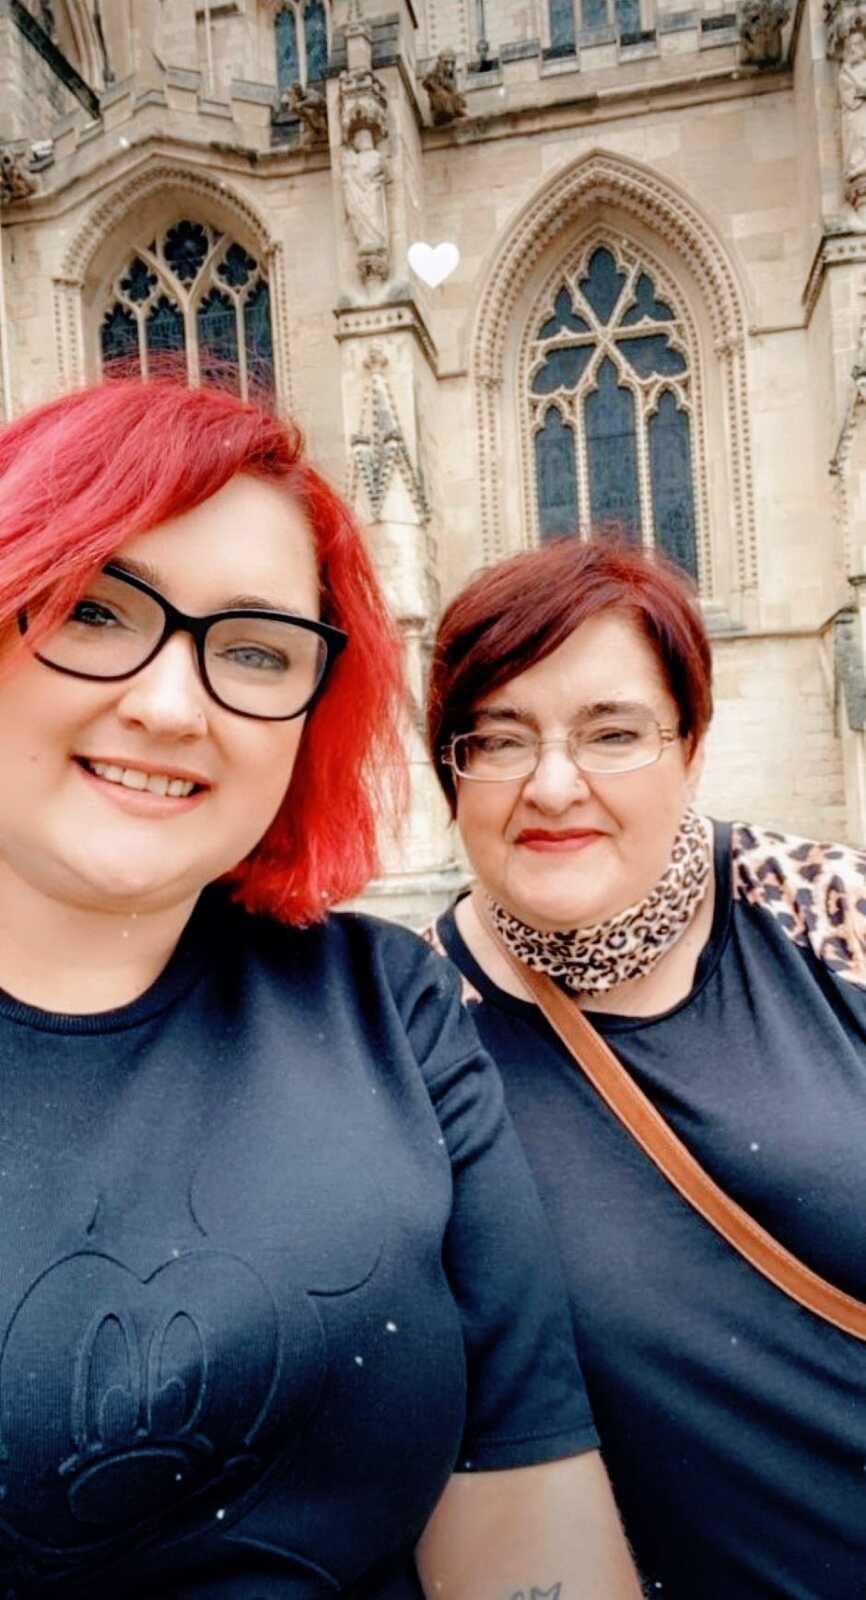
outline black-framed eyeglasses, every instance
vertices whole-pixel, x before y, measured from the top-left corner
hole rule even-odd
[[[347,643],[347,634],[331,625],[287,613],[249,608],[230,609],[204,616],[186,615],[146,582],[110,563],[93,579],[65,622],[49,634],[34,654],[46,666],[76,678],[116,682],[132,677],[150,663],[175,633],[188,633],[194,642],[198,671],[208,693],[222,708],[243,716],[265,720],[290,720],[309,710],[322,690],[331,667]],[[28,631],[27,613],[18,616],[22,635]]]
[[[657,762],[667,746],[677,741],[680,735],[676,729],[662,727],[648,708],[631,707],[590,719],[573,730],[565,739],[543,740],[527,730],[497,728],[455,735],[440,753],[440,759],[461,777],[478,781],[508,781],[527,778],[535,772],[543,749],[558,746],[566,749],[577,770],[592,775],[612,775],[628,773]]]

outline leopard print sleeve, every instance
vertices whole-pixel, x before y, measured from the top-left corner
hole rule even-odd
[[[769,912],[793,942],[810,950],[837,978],[866,989],[866,852],[851,847],[820,843],[750,825],[734,823],[732,830],[733,897]]]

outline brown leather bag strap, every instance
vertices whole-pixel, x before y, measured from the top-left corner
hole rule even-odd
[[[599,1094],[662,1173],[711,1226],[759,1272],[801,1305],[852,1336],[866,1341],[866,1305],[828,1283],[784,1247],[722,1190],[698,1163],[580,1010],[549,977],[523,964],[502,941],[484,907],[483,923],[556,1033]]]

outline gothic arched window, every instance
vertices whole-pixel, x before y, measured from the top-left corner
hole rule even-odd
[[[295,82],[306,84],[320,81],[326,77],[329,53],[328,34],[328,18],[324,0],[281,0],[275,19],[275,37],[278,89],[281,94]]]
[[[591,249],[573,273],[564,273],[543,301],[542,319],[532,328],[528,354],[528,391],[538,527],[542,539],[581,531],[610,529],[661,548],[697,579],[697,539],[693,428],[693,374],[685,323],[666,292],[659,295],[654,275],[641,261],[601,244]]]
[[[210,375],[232,385],[245,399],[252,387],[265,394],[274,394],[274,361],[268,284],[260,264],[237,242],[203,222],[184,219],[170,226],[145,248],[139,248],[116,277],[100,331],[103,367],[118,359],[137,364],[144,377],[157,368],[160,357],[168,355],[185,360],[189,380],[195,384]]]

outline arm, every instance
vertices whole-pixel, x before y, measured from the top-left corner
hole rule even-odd
[[[415,1551],[419,1575],[427,1600],[639,1600],[641,1590],[627,1548],[608,1480],[597,1450],[555,1462],[496,1472],[462,1473],[452,1476]]]

